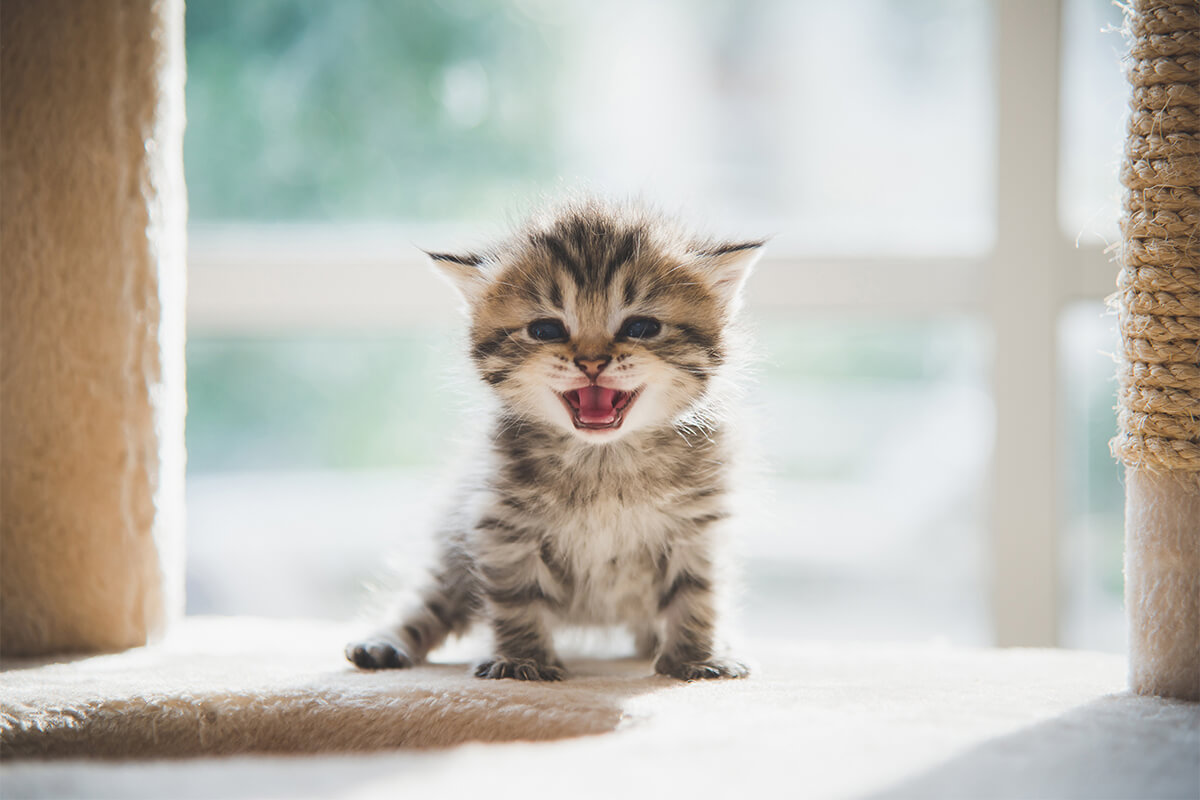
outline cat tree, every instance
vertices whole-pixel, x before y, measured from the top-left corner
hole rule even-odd
[[[1113,452],[1126,465],[1126,603],[1130,617],[1130,683],[1135,692],[1200,700],[1200,8],[1195,1],[1133,0],[1126,22],[1132,45],[1127,74],[1132,85],[1132,108],[1122,180],[1128,190],[1123,225],[1124,247],[1118,297],[1123,356],[1119,371],[1119,435],[1113,440]]]
[[[5,0],[0,25],[3,88],[0,307],[2,314],[0,493],[0,650],[5,656],[125,648],[145,644],[183,610],[184,232],[186,212],[182,167],[183,107],[183,3],[179,0],[108,0],[94,4],[67,0]]]
[[[3,270],[3,331],[0,559],[0,650],[9,655],[126,647],[144,643],[181,609],[183,360],[182,3],[127,0],[82,5],[64,0],[6,0],[3,17]],[[1121,369],[1120,430],[1113,449],[1127,466],[1127,601],[1131,617],[1131,685],[1139,692],[1200,699],[1200,123],[1200,14],[1195,1],[1135,0],[1130,11],[1132,110],[1124,183],[1129,189],[1120,298],[1125,360]]]

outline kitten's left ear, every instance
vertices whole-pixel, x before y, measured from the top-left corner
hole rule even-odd
[[[454,254],[425,251],[438,271],[450,281],[469,304],[474,304],[488,284],[484,266],[485,257],[474,254]]]
[[[736,307],[739,301],[741,290],[753,267],[762,255],[765,240],[747,241],[748,242],[726,243],[705,247],[694,251],[695,261],[701,272],[706,278],[709,286],[727,306]]]

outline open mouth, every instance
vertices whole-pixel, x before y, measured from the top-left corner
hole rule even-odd
[[[562,393],[561,397],[571,414],[575,428],[585,430],[596,430],[615,429],[621,426],[625,414],[638,395],[639,389],[629,392],[594,385]]]

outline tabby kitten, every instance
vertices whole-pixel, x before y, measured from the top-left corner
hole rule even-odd
[[[468,254],[429,254],[465,297],[470,312],[470,356],[500,405],[476,479],[462,489],[455,511],[440,530],[440,561],[418,607],[391,626],[345,648],[347,657],[361,668],[402,668],[423,662],[430,651],[482,618],[494,633],[494,655],[473,671],[478,677],[560,681],[565,674],[551,635],[558,625],[623,625],[633,633],[640,657],[653,658],[655,672],[685,680],[744,677],[748,669],[716,651],[717,531],[729,515],[730,441],[721,406],[731,360],[730,335],[741,288],[763,243],[696,240],[672,222],[642,210],[586,201],[546,214],[491,250]]]

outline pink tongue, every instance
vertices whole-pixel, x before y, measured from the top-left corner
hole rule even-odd
[[[613,408],[617,390],[596,386],[590,386],[578,390],[579,404],[578,416],[581,421],[587,423],[604,423],[613,421],[616,415]]]

